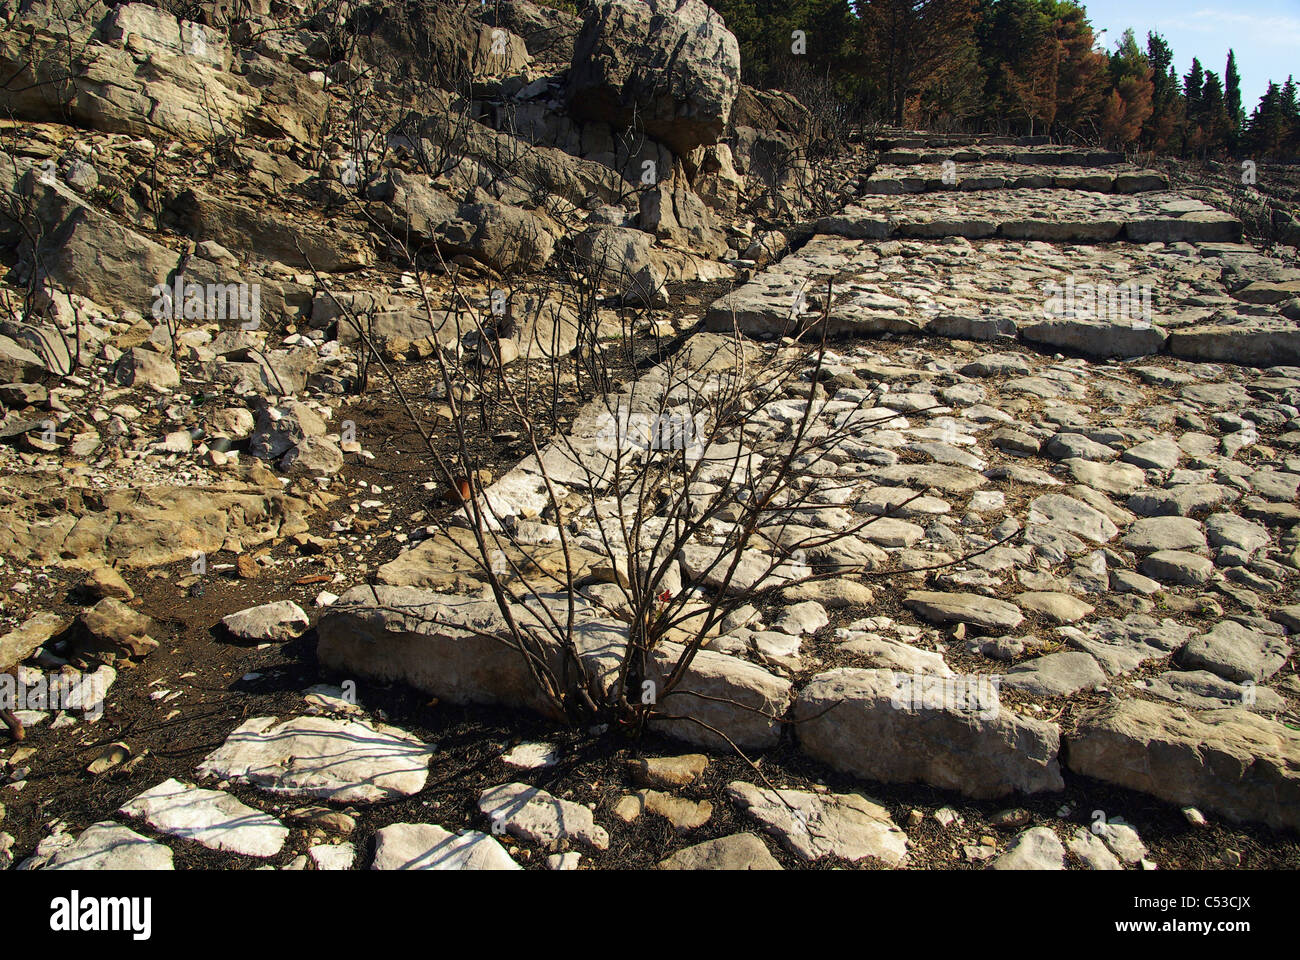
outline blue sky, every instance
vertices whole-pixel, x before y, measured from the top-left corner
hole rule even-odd
[[[1108,30],[1099,40],[1108,52],[1113,49],[1126,27],[1132,27],[1140,45],[1145,48],[1146,33],[1153,30],[1163,35],[1173,50],[1175,66],[1181,78],[1189,69],[1193,56],[1198,57],[1204,67],[1223,77],[1228,48],[1234,49],[1242,82],[1242,101],[1248,115],[1271,79],[1281,84],[1290,73],[1300,82],[1300,0],[1084,0],[1094,31]]]

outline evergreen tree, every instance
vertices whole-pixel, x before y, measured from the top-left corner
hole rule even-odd
[[[1173,52],[1163,37],[1158,32],[1149,32],[1147,36],[1147,59],[1153,71],[1153,107],[1159,109],[1168,106],[1178,94],[1178,88],[1175,76],[1171,71]]]
[[[854,18],[848,0],[712,0],[710,5],[721,14],[740,45],[743,82],[762,87],[778,86],[789,81],[791,75],[810,74],[821,76],[833,75],[848,82],[852,79],[845,69],[847,48]],[[802,30],[803,52],[796,54],[793,33]]]
[[[1147,57],[1152,70],[1152,114],[1144,131],[1144,140],[1148,147],[1158,150],[1163,150],[1176,140],[1182,117],[1182,105],[1179,80],[1173,65],[1173,50],[1159,33],[1152,32],[1147,35]]]
[[[893,123],[902,124],[909,99],[918,98],[927,86],[940,82],[970,62],[974,55],[974,26],[976,19],[974,0],[865,0],[857,6],[861,20],[861,42],[869,64],[877,71],[884,89],[885,114]]]
[[[1275,155],[1283,142],[1285,120],[1283,115],[1281,90],[1275,82],[1270,81],[1265,93],[1252,113],[1248,126],[1247,140],[1250,151],[1255,157],[1261,159]]]
[[[1202,100],[1204,81],[1204,72],[1198,58],[1193,58],[1191,69],[1184,77],[1184,125],[1182,136],[1184,152],[1195,153],[1203,148],[1205,140],[1205,133],[1201,126],[1202,114]]]
[[[1032,102],[1035,86],[1042,87],[1043,60],[1051,53],[1043,53],[1050,39],[1054,39],[1053,23],[1036,0],[992,0],[984,8],[976,33],[981,59],[987,79],[985,89],[986,116],[991,124],[1004,125],[1009,117],[1026,118],[1037,109],[1031,104],[1026,108],[1026,94]]]
[[[1291,122],[1295,122],[1300,116],[1300,104],[1297,99],[1297,86],[1292,76],[1289,76],[1281,91],[1280,98],[1282,117]]]
[[[1291,77],[1285,84],[1273,83],[1248,116],[1243,108],[1240,71],[1234,49],[1228,50],[1224,74],[1207,71],[1197,58],[1180,77],[1169,42],[1153,30],[1140,47],[1129,29],[1109,54],[1099,48],[1082,0],[706,0],[722,14],[741,45],[743,79],[752,85],[790,89],[815,111],[840,118],[865,106],[868,115],[909,126],[1047,133],[1059,138],[1100,136],[1113,145],[1204,156],[1229,150],[1261,158],[1287,160],[1300,156],[1300,91]]]
[[[1104,54],[1096,49],[1096,38],[1083,7],[1069,0],[1048,0],[1052,7],[1057,41],[1061,49],[1057,83],[1056,125],[1061,129],[1079,131],[1089,128],[1098,115],[1105,92],[1107,59]]]
[[[1184,96],[1187,103],[1187,112],[1190,116],[1198,113],[1204,79],[1203,69],[1198,58],[1193,58],[1191,69],[1184,77]]]
[[[1229,49],[1224,78],[1224,93],[1228,122],[1234,140],[1241,129],[1244,119],[1240,86],[1240,78],[1237,68],[1234,51]]]
[[[1146,55],[1140,50],[1131,29],[1126,31],[1110,58],[1109,65],[1113,88],[1102,109],[1101,124],[1103,136],[1116,146],[1124,147],[1136,142],[1152,112],[1153,72]]]
[[[1293,158],[1300,154],[1300,103],[1298,99],[1297,84],[1289,75],[1280,95],[1280,102],[1282,118],[1282,148],[1285,156]]]
[[[1216,153],[1226,145],[1230,129],[1223,88],[1218,76],[1213,71],[1205,71],[1200,108],[1199,126],[1202,132],[1202,154]]]

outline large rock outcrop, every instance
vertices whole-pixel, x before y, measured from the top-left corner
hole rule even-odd
[[[1069,769],[1089,777],[1147,793],[1179,805],[1196,805],[1238,822],[1257,821],[1278,828],[1300,829],[1300,735],[1285,725],[1239,708],[1193,711],[1171,704],[1129,699],[1105,706],[1084,717],[1077,732],[1068,739],[1066,761]]]
[[[1018,792],[1033,793],[1063,789],[1058,761],[1059,729],[1050,723],[1023,717],[998,704],[996,692],[979,687],[977,677],[926,677],[923,682],[934,687],[933,703],[929,687],[911,688],[912,677],[895,675],[893,671],[841,668],[818,675],[799,693],[794,710],[798,736],[803,752],[836,768],[870,779],[895,783],[923,783],[986,800]],[[955,696],[975,693],[979,702],[954,706]]]
[[[577,118],[604,121],[624,128],[635,120],[653,137],[661,141],[679,155],[723,137],[740,85],[739,45],[720,17],[700,0],[608,0],[590,7],[575,48],[568,88],[569,109]]]

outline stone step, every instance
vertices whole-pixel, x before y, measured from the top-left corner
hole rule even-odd
[[[1016,240],[1039,240],[1061,242],[1105,242],[1124,239],[1136,243],[1165,242],[1238,242],[1242,236],[1241,221],[1198,200],[1163,191],[1124,195],[1093,193],[1076,190],[1003,190],[978,191],[967,194],[912,194],[873,197],[868,204],[851,204],[838,214],[820,219],[815,232],[859,239],[964,237],[970,239],[997,237]]]
[[[1240,273],[1285,276],[1283,264],[1240,244],[1205,245],[1169,244],[1158,250],[1130,245],[1062,245],[954,238],[941,242],[915,240],[867,241],[820,234],[794,254],[713,303],[705,318],[709,329],[729,331],[734,320],[748,336],[776,337],[811,325],[825,312],[828,281],[832,300],[827,317],[833,336],[903,333],[980,340],[1017,337],[1029,343],[1100,357],[1131,357],[1166,352],[1189,359],[1256,364],[1294,363],[1300,360],[1300,331],[1276,304],[1253,303],[1255,284],[1239,285]]]
[[[1164,174],[1127,164],[1117,164],[1101,169],[1071,165],[1056,166],[1046,169],[1039,165],[983,160],[948,168],[946,178],[944,164],[898,165],[888,164],[878,167],[862,189],[864,193],[891,195],[948,191],[963,192],[1014,189],[1051,189],[1080,190],[1104,193],[1132,193],[1169,190],[1168,178]]]
[[[994,162],[1014,163],[1031,166],[1066,166],[1103,167],[1124,163],[1124,155],[1112,151],[1044,146],[1026,149],[996,145],[943,146],[937,149],[889,149],[880,155],[881,164],[909,166],[941,163],[948,160],[957,163]]]
[[[1045,146],[1050,143],[1047,137],[1017,137],[976,134],[936,134],[920,132],[905,132],[907,133],[890,134],[877,138],[877,142],[882,150],[895,149],[914,149],[928,147],[986,145],[1009,146]]]

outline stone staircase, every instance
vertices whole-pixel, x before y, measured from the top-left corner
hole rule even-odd
[[[707,641],[684,685],[709,692],[709,723],[749,749],[773,746],[779,730],[766,720],[789,702],[802,752],[868,782],[922,783],[980,798],[1059,791],[1065,770],[1240,820],[1295,828],[1297,736],[1287,633],[1298,624],[1294,572],[1299,565],[1300,373],[1293,308],[1300,275],[1293,263],[1240,242],[1241,225],[1229,215],[1167,191],[1159,175],[1127,168],[1113,156],[1015,144],[1016,160],[987,160],[990,144],[946,144],[958,174],[936,189],[872,196],[819,223],[813,238],[711,305],[709,328],[761,341],[828,328],[838,338],[812,384],[796,382],[746,419],[747,449],[764,450],[813,404],[816,431],[844,429],[862,404],[870,416],[818,474],[835,489],[800,519],[829,538],[871,515],[882,520],[827,548],[819,562],[876,574],[790,587],[776,611],[753,611]],[[438,629],[411,629],[396,608],[458,602],[433,591],[453,583],[446,544],[428,542],[379,572],[385,603],[356,590],[321,623],[323,660],[344,671],[372,670],[381,636],[404,652],[419,648],[421,668],[381,668],[439,697],[456,692],[426,678],[454,670]],[[485,492],[506,528],[535,523],[551,482],[578,541],[598,551],[600,518],[623,509],[589,483],[605,446],[597,416],[619,398],[596,400],[543,456],[549,475],[530,457]],[[898,705],[898,674],[966,692],[997,676],[1010,700],[987,715],[942,705]],[[682,550],[681,587],[706,593],[715,587],[703,567],[728,529],[718,524],[713,543]],[[1089,867],[1088,834],[1064,807],[1053,827]],[[638,390],[686,396],[695,374],[688,362],[682,383],[650,370]],[[998,186],[962,190],[992,163],[1004,164]],[[831,630],[827,611],[859,608],[865,617]],[[777,560],[753,545],[743,559],[758,571]],[[683,727],[671,734],[719,750],[711,737]],[[873,181],[905,184],[895,165],[876,169]],[[611,587],[579,587],[581,610]],[[497,676],[474,696],[506,700]],[[993,847],[964,846],[968,862],[993,857]],[[935,157],[916,153],[914,166],[929,178]],[[358,650],[340,641],[366,633],[375,635]],[[768,827],[791,844],[798,830]]]
[[[799,249],[718,300],[707,311],[707,328],[770,337],[792,333],[824,320],[836,337],[907,333],[976,340],[1015,339],[1096,357],[1133,357],[1164,353],[1184,358],[1259,365],[1300,362],[1300,269],[1242,242],[1242,224],[1230,214],[1170,191],[1165,175],[1129,165],[1117,154],[1047,145],[1023,146],[982,142],[934,147],[928,141],[924,148],[891,146],[865,187],[866,197],[815,223],[813,237]]]

